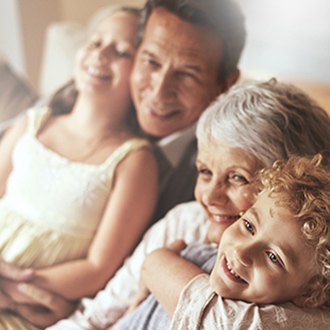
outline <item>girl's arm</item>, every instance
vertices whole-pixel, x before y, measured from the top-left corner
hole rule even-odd
[[[177,250],[170,247],[158,249],[148,254],[143,264],[141,271],[141,281],[151,292],[162,306],[168,315],[172,317],[178,303],[181,292],[188,283],[196,276],[205,272],[201,268],[186,260],[179,255]]]
[[[143,148],[132,153],[118,166],[115,180],[115,184],[97,232],[88,252],[86,259],[73,261],[38,270],[33,283],[63,296],[68,299],[76,299],[86,296],[92,296],[105,285],[108,279],[112,276],[135,246],[147,225],[156,204],[158,194],[157,187],[157,166],[154,156],[149,149]]]

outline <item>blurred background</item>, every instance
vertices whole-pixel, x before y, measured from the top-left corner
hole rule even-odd
[[[246,17],[247,36],[247,43],[240,64],[243,77],[250,78],[265,79],[273,76],[298,84],[313,96],[318,98],[319,102],[330,110],[330,0],[237,0],[241,5]],[[106,6],[113,4],[124,4],[143,5],[146,0],[0,0],[0,52],[20,74],[27,78],[39,95],[49,94],[65,81],[71,77],[75,50],[84,38],[87,32],[99,17]]]

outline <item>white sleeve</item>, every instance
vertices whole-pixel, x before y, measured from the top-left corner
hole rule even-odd
[[[75,312],[72,316],[65,320],[60,321],[47,330],[63,329],[70,330],[87,330],[102,329],[111,325],[119,319],[130,305],[138,287],[141,266],[144,260],[146,254],[160,247],[167,245],[180,238],[186,240],[188,244],[193,241],[204,241],[207,232],[208,224],[203,215],[203,213],[195,201],[178,205],[170,211],[169,211],[165,217],[150,228],[144,236],[142,240],[133,253],[115,275],[108,283],[105,288],[98,293],[93,299],[85,298],[82,301],[82,309]]]
[[[291,303],[287,303],[276,305],[271,304],[261,305],[221,298],[215,294],[209,284],[209,275],[202,274],[197,276],[188,283],[181,293],[178,304],[172,319],[170,330],[200,330],[205,329],[234,330],[250,330],[277,329],[281,330],[302,329],[308,330],[312,329],[323,330],[330,329],[330,311],[318,309],[312,310],[298,308]]]

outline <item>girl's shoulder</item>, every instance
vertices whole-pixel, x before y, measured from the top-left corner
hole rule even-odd
[[[135,150],[143,148],[148,148],[152,149],[153,147],[151,143],[151,142],[144,138],[140,137],[131,137],[122,143],[118,148],[119,149],[121,148],[127,150]]]
[[[119,145],[110,155],[105,162],[105,164],[115,163],[119,164],[118,163],[123,161],[130,155],[135,153],[135,151],[146,148],[150,150],[152,150],[152,144],[147,140],[143,138],[135,137],[131,137]]]

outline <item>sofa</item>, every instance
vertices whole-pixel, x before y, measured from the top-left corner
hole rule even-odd
[[[25,77],[14,70],[9,61],[4,55],[0,53],[0,133],[8,127],[11,123],[12,118],[20,114],[24,110],[30,106],[35,103],[38,98],[38,94],[29,82]]]

